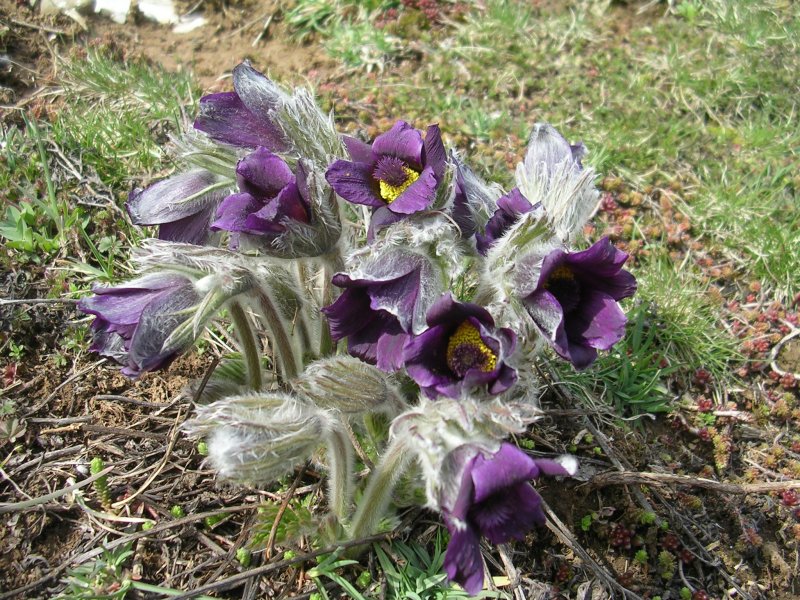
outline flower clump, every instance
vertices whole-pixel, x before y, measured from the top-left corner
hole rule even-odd
[[[548,345],[554,353],[545,355],[584,370],[623,336],[627,319],[618,302],[635,293],[636,279],[623,267],[628,257],[605,238],[582,250],[576,239],[599,202],[583,144],[572,145],[549,124],[535,124],[512,190],[484,182],[455,151],[446,149],[438,124],[421,131],[401,119],[370,143],[341,134],[304,89],[286,91],[245,62],[233,71],[233,91],[202,97],[194,127],[175,142],[179,173],[131,193],[126,206],[135,224],[158,226],[158,240],[147,240],[135,257],[139,272],[134,280],[114,287],[96,287],[78,306],[94,317],[92,349],[116,360],[130,378],[167,367],[218,321],[232,325],[240,352],[225,359],[203,386],[196,413],[186,426],[190,434],[206,438],[209,462],[221,478],[243,485],[264,485],[313,458],[328,475],[327,504],[337,526],[320,526],[320,535],[353,540],[375,533],[390,507],[396,485],[424,490],[425,504],[440,514],[451,535],[443,566],[449,578],[474,595],[483,588],[484,568],[479,539],[498,544],[520,539],[546,520],[542,497],[531,482],[542,476],[571,477],[578,467],[572,457],[534,458],[505,440],[526,431],[539,417],[535,356]],[[360,435],[368,435],[379,457],[367,476],[358,477],[353,456]],[[390,425],[375,428],[377,414]]]

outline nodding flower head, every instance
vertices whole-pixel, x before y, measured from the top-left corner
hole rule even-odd
[[[597,358],[597,350],[607,350],[622,338],[627,320],[617,302],[636,293],[636,280],[632,274],[622,268],[629,255],[613,247],[608,238],[603,238],[586,250],[572,253],[559,249],[554,250],[542,258],[537,287],[522,299],[524,306],[542,335],[560,356],[572,362],[575,367],[580,369],[588,367]]]
[[[428,126],[424,141],[422,133],[403,121],[398,121],[389,131],[377,137],[371,147],[353,138],[344,138],[353,161],[338,160],[329,166],[326,177],[336,193],[349,202],[365,205],[391,213],[383,218],[391,219],[421,211],[430,207],[436,198],[437,187],[443,180],[446,163],[446,156],[438,125]]]
[[[390,247],[368,259],[358,270],[351,274],[341,273],[334,276],[333,284],[345,290],[334,303],[322,309],[328,320],[332,338],[337,341],[347,337],[349,353],[386,371],[397,370],[402,364],[402,348],[410,334],[424,329],[426,311],[442,291],[441,276],[429,258],[421,254],[394,247]]]
[[[158,237],[163,240],[201,245],[208,244],[211,240],[210,224],[217,207],[232,183],[204,169],[197,169],[178,174],[157,182],[144,189],[136,188],[129,195],[126,207],[134,223],[141,225],[159,225]]]
[[[172,273],[158,273],[139,278],[118,286],[93,288],[94,295],[81,300],[78,306],[83,312],[97,316],[92,324],[93,338],[91,350],[112,358],[124,366],[122,373],[130,377],[138,377],[142,372],[164,369],[194,342],[194,336],[186,335],[173,340],[176,329],[194,316],[194,309],[199,303],[201,298],[193,282],[184,276]]]
[[[445,556],[444,568],[450,579],[460,584],[469,593],[475,596],[483,587],[483,567],[479,544],[480,536],[486,537],[492,544],[503,544],[513,539],[522,540],[533,525],[544,525],[545,519],[541,498],[529,482],[543,474],[553,476],[569,476],[575,473],[577,464],[573,457],[566,457],[561,461],[533,459],[513,445],[504,442],[496,453],[490,454],[475,446],[465,445],[455,449],[442,464],[439,506],[451,536]]]
[[[297,178],[283,159],[262,147],[240,160],[236,169],[239,192],[226,197],[219,206],[212,229],[228,231],[273,239],[286,231],[285,220],[293,220],[302,223],[310,223],[310,209],[304,173],[299,169]]]
[[[233,72],[234,92],[225,92],[206,95],[200,99],[199,113],[194,123],[194,128],[203,132],[216,141],[240,147],[253,148],[261,146],[274,151],[287,151],[290,145],[280,126],[275,122],[274,111],[286,95],[272,81],[245,62],[237,66]]]
[[[474,304],[457,302],[448,292],[432,306],[427,315],[428,329],[410,339],[404,346],[403,359],[407,372],[421,387],[428,396],[442,395],[454,398],[459,397],[464,390],[484,385],[490,394],[499,394],[512,386],[517,377],[516,371],[506,363],[506,359],[514,352],[517,337],[511,329],[495,327],[491,315],[483,308]]]

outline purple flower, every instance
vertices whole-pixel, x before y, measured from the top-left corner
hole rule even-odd
[[[426,312],[433,300],[440,292],[439,279],[428,259],[415,253],[397,249],[383,253],[362,268],[357,277],[342,273],[335,275],[332,280],[335,285],[346,289],[336,301],[322,310],[328,319],[332,338],[337,341],[347,337],[349,353],[386,371],[397,370],[402,364],[402,349],[410,333],[421,330],[424,326]]]
[[[627,319],[616,301],[634,295],[637,282],[632,274],[621,268],[629,256],[614,247],[605,236],[585,251],[570,253],[557,248],[542,260],[540,275],[535,289],[522,300],[538,329],[560,356],[570,361],[579,369],[587,368],[597,358],[597,350],[607,350],[623,337]]]
[[[233,71],[234,92],[226,92],[207,95],[200,99],[199,112],[193,126],[216,141],[240,147],[255,148],[261,146],[274,151],[284,151],[289,149],[289,143],[281,129],[276,123],[272,113],[277,107],[284,93],[269,79],[246,62],[237,66]]]
[[[373,207],[385,215],[377,214],[378,218],[396,220],[402,216],[427,209],[435,201],[437,188],[445,173],[446,156],[438,125],[429,126],[423,141],[422,133],[403,121],[398,121],[389,131],[376,137],[371,147],[353,138],[343,138],[353,161],[338,160],[328,167],[326,178],[337,194],[349,202]]]
[[[505,234],[519,219],[524,214],[530,212],[540,207],[539,203],[534,205],[522,195],[518,188],[514,188],[507,194],[497,200],[497,209],[487,223],[485,233],[476,233],[476,246],[479,252],[485,256],[493,244]]]
[[[133,223],[140,225],[159,225],[158,238],[164,240],[202,245],[208,243],[211,233],[209,226],[217,206],[224,196],[224,183],[214,174],[205,170],[195,170],[175,175],[158,182],[144,189],[137,188],[130,193],[126,206]]]
[[[193,338],[183,337],[165,347],[165,343],[178,326],[192,317],[188,310],[197,305],[200,299],[192,281],[180,275],[168,273],[161,273],[142,277],[119,286],[111,287],[94,287],[94,296],[81,299],[78,306],[81,311],[97,316],[92,324],[93,338],[91,350],[112,358],[124,366],[122,373],[130,377],[138,377],[141,373],[165,368],[192,344]]]
[[[410,339],[404,346],[403,355],[406,370],[428,396],[442,395],[458,399],[462,390],[486,385],[490,394],[498,394],[508,389],[516,382],[517,372],[504,361],[514,352],[516,341],[514,332],[506,328],[495,328],[491,315],[483,308],[477,305],[455,301],[448,292],[438,300],[427,313],[428,329]]]
[[[449,454],[442,469],[443,477],[439,503],[451,537],[445,556],[444,568],[450,580],[457,582],[471,595],[476,595],[483,588],[483,565],[479,545],[479,538],[484,535],[492,544],[503,544],[513,539],[522,540],[533,525],[544,525],[545,519],[540,496],[527,481],[538,478],[542,474],[552,476],[569,476],[574,474],[576,464],[565,464],[569,469],[553,460],[541,459],[535,460],[511,444],[505,442],[494,455],[487,457],[477,448],[470,445],[461,446]]]
[[[306,180],[306,175],[302,167],[298,165],[297,178],[283,159],[262,147],[240,160],[236,169],[239,192],[225,198],[216,211],[217,220],[210,226],[214,230],[223,230],[265,238],[269,244],[286,231],[286,222],[291,221],[308,224],[310,220],[310,210]]]

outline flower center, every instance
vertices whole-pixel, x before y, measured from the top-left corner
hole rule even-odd
[[[572,270],[565,265],[561,265],[552,272],[543,286],[557,299],[564,313],[569,313],[577,307],[580,301],[580,293],[581,287]]]
[[[468,321],[463,321],[449,339],[446,354],[447,365],[458,377],[463,377],[471,369],[477,369],[483,372],[491,372],[496,368],[497,357],[494,353],[483,341],[477,328]]]
[[[378,181],[381,197],[389,205],[412,184],[419,178],[419,173],[409,167],[401,160],[395,157],[382,157],[378,162],[374,172],[374,176]]]

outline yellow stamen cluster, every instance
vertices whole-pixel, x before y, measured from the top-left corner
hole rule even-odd
[[[387,204],[390,204],[396,200],[399,195],[403,192],[413,183],[419,178],[419,173],[408,167],[404,166],[403,169],[407,177],[405,182],[397,186],[392,185],[383,180],[378,180],[380,189],[380,194]]]
[[[545,283],[544,287],[547,288],[551,280],[564,280],[562,279],[574,280],[575,276],[573,272],[567,266],[561,265],[554,270],[550,275]]]
[[[479,356],[482,360],[476,362],[476,364],[466,366],[469,368],[477,368],[484,372],[491,372],[496,368],[497,357],[487,345],[483,341],[477,328],[468,321],[463,321],[449,339],[447,349],[446,355],[448,366],[453,367],[453,363],[457,362],[463,357],[458,356],[460,350],[464,345],[473,350],[476,358]]]

